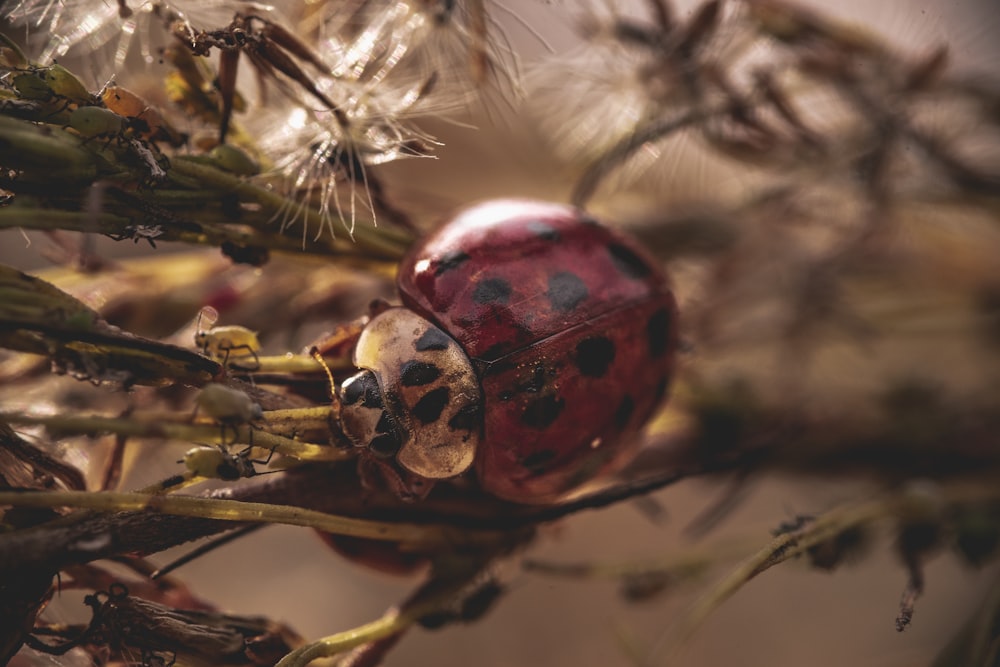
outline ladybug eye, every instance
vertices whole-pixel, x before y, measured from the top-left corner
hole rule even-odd
[[[371,372],[363,372],[349,378],[342,384],[342,394],[341,398],[344,405],[353,405],[359,402],[366,407],[377,408],[382,408],[382,399],[381,392],[376,379]]]
[[[402,439],[396,424],[385,409],[382,391],[374,374],[370,371],[365,370],[345,380],[340,389],[339,395],[342,406],[341,421],[345,433],[355,446],[368,448],[375,457],[382,458],[392,458],[402,446]]]

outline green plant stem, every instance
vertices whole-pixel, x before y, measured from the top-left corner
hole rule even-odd
[[[420,599],[414,600],[400,608],[391,609],[379,619],[355,628],[319,639],[289,653],[277,663],[275,667],[304,667],[313,661],[321,658],[335,656],[357,647],[401,633],[421,618],[441,608],[451,602],[466,582],[462,580],[454,585],[436,590]]]
[[[300,240],[263,231],[251,230],[234,220],[224,224],[196,224],[197,229],[184,229],[165,224],[161,226],[160,233],[154,240],[218,247],[227,242],[246,247],[263,247],[273,250],[329,256],[332,250],[356,254],[357,249],[350,246],[332,248],[329,244],[310,242],[303,244]],[[0,209],[0,228],[19,228],[41,230],[65,230],[86,233],[97,233],[114,236],[129,234],[127,227],[144,218],[137,211],[132,215],[104,211],[100,213],[36,208],[17,204]]]
[[[198,180],[202,185],[239,195],[242,200],[255,202],[261,206],[265,214],[275,216],[288,207],[289,201],[284,197],[271,190],[259,186],[237,176],[178,156],[172,162],[171,172]],[[359,225],[354,231],[354,240],[361,249],[374,256],[386,259],[400,259],[409,245],[401,234]],[[305,218],[304,224],[319,226],[323,224],[322,216],[315,210],[307,209],[302,212]],[[350,241],[335,239],[330,242],[332,247],[342,252],[349,252],[351,248]]]
[[[258,373],[324,374],[323,366],[314,358],[308,355],[287,355],[263,356],[258,357],[259,367],[254,371]],[[332,357],[323,359],[332,372],[344,372],[355,368],[347,357],[339,358]]]
[[[164,514],[238,522],[277,523],[311,528],[335,534],[381,541],[396,542],[422,547],[439,547],[456,548],[460,545],[472,547],[497,545],[511,539],[509,532],[462,529],[440,524],[399,523],[351,518],[292,506],[191,496],[141,493],[66,491],[46,492],[28,491],[22,492],[0,491],[0,505],[9,506],[43,508],[70,507],[104,512],[147,511]]]
[[[98,176],[99,158],[84,146],[79,138],[59,128],[39,125],[30,121],[20,120],[0,115],[0,143],[4,150],[4,168],[45,169],[45,177],[51,182],[85,183],[94,181]]]
[[[303,460],[318,461],[336,461],[352,458],[354,454],[331,446],[301,442],[245,425],[235,428],[227,426],[225,435],[219,425],[168,422],[160,418],[110,417],[67,415],[40,416],[9,412],[0,414],[0,420],[16,424],[45,426],[51,433],[61,435],[82,435],[95,436],[110,433],[128,437],[172,439],[191,442],[250,443],[260,448],[271,449],[280,454]],[[323,413],[329,415],[329,407],[310,410],[310,415],[315,419],[321,419]],[[265,413],[265,422],[269,413]],[[282,414],[281,419],[288,417]]]
[[[51,209],[42,209],[18,205],[0,208],[0,228],[19,228],[41,230],[64,230],[110,234],[117,234],[132,222],[129,217],[103,212],[96,214],[86,212]]]

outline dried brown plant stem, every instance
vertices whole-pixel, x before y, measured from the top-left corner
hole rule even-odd
[[[290,469],[283,474],[248,480],[245,484],[216,491],[204,497],[177,501],[176,510],[189,516],[167,514],[175,507],[153,498],[126,495],[119,499],[94,493],[87,496],[58,497],[35,493],[29,501],[27,495],[9,491],[0,502],[19,506],[30,502],[43,506],[77,505],[86,497],[90,507],[104,507],[108,512],[82,512],[0,537],[0,564],[9,570],[44,567],[55,571],[69,564],[82,563],[124,553],[152,553],[261,519],[259,515],[244,511],[251,507],[266,510],[274,505],[293,506],[269,515],[274,519],[331,530],[378,530],[374,528],[350,528],[350,521],[339,525],[336,518],[328,519],[325,514],[404,524],[419,524],[421,528],[404,527],[387,534],[386,539],[450,540],[450,544],[475,543],[505,537],[518,541],[537,524],[557,520],[576,512],[606,506],[662,487],[687,476],[721,469],[708,464],[667,472],[599,491],[552,508],[514,505],[478,494],[446,489],[417,505],[403,503],[389,494],[378,494],[362,489],[352,460],[330,466],[313,464]],[[243,501],[234,504],[205,509],[214,499]],[[439,528],[425,529],[423,524],[431,524]],[[325,516],[309,514],[312,509]],[[120,511],[133,508],[140,511]]]
[[[994,502],[1000,499],[1000,487],[995,479],[974,481],[960,481],[934,486],[915,484],[861,503],[839,507],[817,517],[799,529],[780,534],[742,563],[702,596],[672,629],[666,639],[648,656],[645,664],[673,663],[680,649],[714,611],[752,579],[778,564],[807,554],[809,550],[836,538],[847,530],[867,526],[886,519],[901,520],[938,520],[947,507]]]

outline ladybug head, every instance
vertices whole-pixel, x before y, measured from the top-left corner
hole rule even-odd
[[[446,479],[463,473],[473,464],[482,428],[482,401],[479,381],[468,357],[457,342],[432,323],[409,309],[395,306],[373,318],[364,329],[355,346],[354,363],[361,370],[342,384],[338,392],[341,405],[341,427],[356,447],[364,447],[378,459],[393,459],[401,469],[425,479]]]
[[[403,438],[397,425],[386,409],[382,391],[373,372],[368,370],[363,370],[344,381],[338,391],[338,397],[342,406],[340,418],[344,432],[356,447],[366,447],[377,458],[388,459],[394,457],[402,446]]]

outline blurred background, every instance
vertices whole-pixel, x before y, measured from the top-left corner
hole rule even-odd
[[[429,228],[460,205],[486,198],[520,196],[566,201],[593,154],[593,135],[629,132],[606,118],[589,130],[585,106],[592,103],[596,114],[629,114],[628,89],[601,88],[616,70],[585,52],[594,48],[581,37],[591,19],[610,15],[602,5],[583,12],[574,2],[507,1],[487,8],[516,58],[521,98],[500,93],[469,98],[443,114],[423,113],[414,121],[440,143],[431,159],[398,160],[377,167],[394,204],[410,213],[419,228]],[[858,561],[827,574],[798,561],[779,566],[751,582],[714,614],[685,647],[677,664],[689,665],[927,666],[996,585],[996,565],[975,570],[945,552],[927,562],[925,594],[919,599],[911,628],[897,634],[893,624],[907,575],[893,551],[893,530],[886,528]],[[705,587],[729,570],[727,565],[642,604],[625,601],[612,580],[564,580],[521,570],[518,557],[501,565],[509,590],[487,617],[473,625],[411,631],[388,659],[387,665],[555,665],[638,665],[635,656],[649,655]],[[827,476],[814,470],[753,476],[733,510],[707,535],[694,539],[688,527],[726,492],[727,481],[690,480],[652,496],[663,513],[655,517],[633,502],[575,516],[547,528],[523,556],[544,561],[604,563],[647,562],[688,551],[735,549],[743,554],[766,542],[780,523],[868,496],[885,480],[878,475]],[[269,527],[186,565],[178,574],[200,595],[229,611],[268,615],[311,639],[368,622],[405,596],[418,578],[381,576],[336,556],[309,530]],[[939,379],[949,397],[963,397],[995,384],[996,359],[971,344],[972,328],[948,309],[929,312],[925,321],[951,321],[941,338],[887,340],[858,357],[837,347],[817,354],[795,396],[818,413],[869,401],[871,387],[925,363],[919,370]],[[601,184],[587,205],[604,219],[654,237],[666,210],[705,211],[705,204],[737,200],[762,182],[754,164],[719,160],[694,141],[647,146]],[[995,77],[1000,60],[1000,15],[988,1],[802,2],[881,37],[897,51],[921,56],[947,43],[950,73]],[[688,350],[681,360],[704,383],[741,377],[774,401],[791,400],[779,387],[789,372],[773,349],[788,343],[765,325],[750,350],[735,345],[722,324],[718,336]],[[37,232],[0,231],[0,261],[26,271],[51,266],[53,242]],[[978,219],[958,233],[960,253],[949,260],[945,247],[923,274],[933,284],[935,271],[958,271],[974,245],[986,256],[998,247],[995,202],[984,226]],[[705,283],[713,277],[694,261],[672,264],[681,302],[705,314]],[[143,453],[143,465],[131,467],[121,487],[135,488],[168,474],[180,448]],[[178,244],[158,243],[156,247],[94,238],[96,254],[125,259],[192,250]],[[116,79],[152,97],[163,74],[158,65],[135,64],[133,53]],[[345,313],[386,288],[381,280],[353,284],[340,307]],[[233,268],[233,281],[268,281],[288,264]],[[569,71],[598,82],[592,98],[563,82]],[[977,255],[969,274],[1000,280],[1000,271]],[[646,3],[614,3],[616,14],[644,17]],[[264,341],[270,353],[294,348],[293,341],[276,336]],[[695,2],[674,2],[679,21],[691,16]],[[986,151],[996,155],[996,131],[981,137]],[[187,550],[187,546],[153,558],[164,563]],[[976,126],[956,130],[976,145]],[[86,70],[71,53],[59,62]],[[73,380],[60,378],[58,392],[70,392]],[[102,85],[108,76],[93,71],[91,85]],[[227,323],[257,326],[233,313]],[[738,306],[733,320],[738,324],[747,313]],[[688,322],[688,340],[700,340]]]

